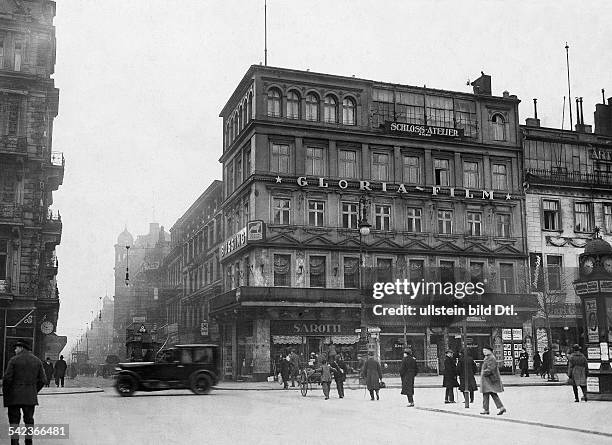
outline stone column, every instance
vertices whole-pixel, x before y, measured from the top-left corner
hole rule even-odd
[[[253,379],[256,381],[265,381],[270,374],[270,346],[271,341],[270,332],[270,320],[266,319],[255,319],[253,326],[253,333],[254,343],[253,360],[254,364],[253,371]]]

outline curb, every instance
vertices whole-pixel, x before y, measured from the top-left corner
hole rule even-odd
[[[547,424],[547,423],[531,421],[515,419],[504,417],[494,416],[490,416],[458,412],[435,408],[419,407],[415,407],[417,410],[455,415],[483,419],[487,419],[494,421],[512,423],[543,427],[544,428],[556,429],[587,434],[608,437],[612,437],[612,433],[601,432],[559,425]]]
[[[78,388],[74,388],[74,390],[65,391],[59,392],[42,392],[38,393],[38,396],[48,396],[57,395],[74,394],[78,394],[95,393],[104,392],[104,389],[100,388],[91,388],[80,390]]]
[[[285,391],[279,384],[279,387],[246,387],[242,386],[238,387],[212,387],[217,390],[232,391]],[[511,387],[530,387],[563,386],[567,386],[563,383],[556,383],[528,384],[504,384],[504,388]],[[424,385],[415,385],[415,389],[436,389],[443,388],[443,385],[426,384]],[[401,385],[388,385],[383,389],[402,389]],[[353,388],[345,386],[345,390],[350,390],[361,389],[364,387],[357,388]],[[299,387],[290,388],[287,390],[294,391],[299,391]]]

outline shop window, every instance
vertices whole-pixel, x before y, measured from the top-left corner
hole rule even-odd
[[[310,287],[326,287],[326,256],[317,256],[311,255],[309,258],[309,269]]]
[[[574,204],[575,226],[575,232],[592,232],[592,223],[593,219],[592,214],[592,208],[591,203],[579,202]]]
[[[359,259],[354,257],[344,257],[344,288],[359,288]]]
[[[274,257],[273,274],[274,272],[274,286],[291,286],[291,256],[289,255],[275,254]]]
[[[355,229],[358,228],[358,203],[342,202],[342,227],[345,228]]]
[[[562,279],[561,275],[562,269],[562,256],[552,255],[547,255],[547,270],[549,290],[554,291],[558,291],[562,290]]]
[[[357,178],[357,152],[350,150],[339,150],[339,176],[343,178]]]
[[[325,224],[325,201],[319,201],[309,200],[308,203],[308,221],[309,225],[319,227],[323,227]]]
[[[515,286],[514,285],[514,265],[510,263],[500,263],[500,291],[503,293],[514,293]]]
[[[390,231],[391,215],[391,205],[375,205],[375,230]]]
[[[306,120],[311,121],[319,121],[319,100],[317,96],[313,93],[309,93],[306,97]]]
[[[407,219],[406,217],[407,226],[406,228],[408,232],[417,233],[422,232],[422,209],[415,207],[408,207],[407,210]]]
[[[553,230],[555,231],[560,230],[560,205],[558,200],[543,200],[542,204],[543,208],[544,230]]]
[[[473,236],[482,236],[482,213],[478,212],[467,212],[468,235]]]
[[[450,165],[449,160],[445,159],[434,159],[434,175],[435,185],[440,186],[450,186]]]

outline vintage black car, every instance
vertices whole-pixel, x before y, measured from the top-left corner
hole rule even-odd
[[[206,344],[188,344],[179,345],[161,352],[155,362],[143,362],[119,363],[115,369],[115,388],[121,396],[130,396],[136,391],[154,391],[167,389],[188,388],[197,394],[205,394],[210,392],[212,386],[217,385],[220,372],[220,353],[218,345]]]

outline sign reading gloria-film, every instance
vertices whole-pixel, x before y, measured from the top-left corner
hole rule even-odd
[[[385,124],[385,129],[390,132],[414,136],[431,137],[460,138],[464,134],[463,129],[459,129],[443,127],[415,124],[387,121]]]

